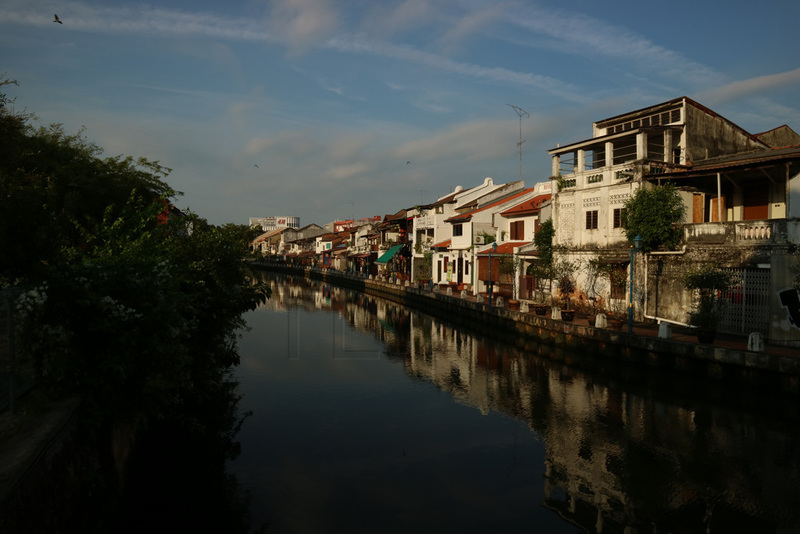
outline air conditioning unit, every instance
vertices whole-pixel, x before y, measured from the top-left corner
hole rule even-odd
[[[478,235],[474,236],[474,244],[479,245],[483,245],[484,243],[484,236],[482,235]]]

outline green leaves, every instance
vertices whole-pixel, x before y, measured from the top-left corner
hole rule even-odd
[[[682,221],[685,211],[685,207],[679,194],[673,185],[669,183],[651,188],[641,187],[626,201],[621,222],[628,239],[631,243],[638,234],[642,239],[642,248],[645,252],[664,247],[670,249],[675,247],[681,238],[681,231],[677,225]]]
[[[537,249],[539,261],[544,264],[551,265],[553,260],[553,247],[552,243],[555,232],[552,219],[549,219],[542,223],[534,235],[534,243]]]

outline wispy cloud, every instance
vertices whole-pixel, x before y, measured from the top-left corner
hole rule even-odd
[[[710,105],[716,105],[724,102],[752,96],[758,94],[780,89],[793,85],[800,84],[800,68],[790,71],[747,79],[738,81],[702,92],[696,97],[702,101]]]
[[[444,56],[430,53],[408,46],[370,40],[361,35],[344,35],[335,37],[328,41],[327,47],[342,52],[372,55],[404,61],[426,66],[439,71],[462,75],[495,83],[504,83],[521,86],[535,87],[562,98],[576,102],[581,102],[586,100],[574,87],[552,77],[516,71],[499,67],[486,67],[475,64],[454,61]]]
[[[326,0],[282,0],[275,3],[268,31],[258,20],[224,17],[213,13],[183,12],[152,7],[142,4],[135,7],[98,7],[76,2],[66,2],[58,9],[67,29],[98,32],[167,36],[200,36],[237,41],[257,41],[285,45],[294,53],[299,53],[323,42],[325,47],[342,53],[365,54],[407,62],[442,71],[491,82],[537,88],[570,101],[578,102],[585,101],[576,88],[550,76],[456,61],[406,45],[399,45],[369,38],[364,34],[334,34],[340,26],[338,14]],[[41,25],[53,24],[51,19],[42,17],[40,13],[49,8],[15,2],[0,8],[0,18],[10,22]],[[497,12],[481,12],[465,18],[444,38],[451,41],[471,30],[491,17],[497,17]],[[428,9],[426,2],[406,2],[397,9],[418,13]]]
[[[509,11],[506,16],[506,22],[511,26],[530,32],[528,46],[545,46],[568,54],[635,61],[639,67],[644,67],[650,71],[659,71],[659,78],[671,78],[687,81],[697,85],[702,85],[721,81],[721,75],[708,67],[692,61],[684,56],[657,44],[625,27],[611,24],[603,20],[579,13],[556,9],[550,9],[537,6],[529,9]],[[538,36],[546,37],[545,41],[534,39]],[[525,44],[523,39],[517,43]]]
[[[106,33],[153,35],[162,36],[203,36],[222,39],[252,41],[273,41],[276,39],[257,21],[252,19],[223,17],[213,13],[191,12],[184,12],[153,7],[143,4],[127,7],[90,5],[78,2],[60,2],[56,8],[63,23],[62,29],[68,31],[86,31]],[[13,1],[0,7],[0,20],[19,24],[43,26],[52,25],[52,19],[50,13],[53,9],[53,2],[21,1]]]
[[[362,30],[366,33],[384,39],[393,37],[399,33],[411,30],[417,31],[432,24],[437,17],[437,7],[428,0],[404,0],[395,5],[385,2],[375,2],[370,11],[364,17],[361,23]]]
[[[267,20],[273,33],[289,46],[292,53],[297,54],[306,52],[319,42],[326,39],[339,29],[339,15],[329,0],[275,0],[270,15]]]
[[[454,26],[449,29],[440,37],[439,42],[443,46],[445,53],[451,53],[465,41],[479,31],[494,22],[504,18],[505,12],[505,6],[501,5],[496,5],[489,8],[473,12],[469,12],[460,18]]]
[[[372,169],[370,165],[365,162],[356,162],[348,165],[335,166],[329,169],[327,173],[327,177],[337,180],[344,180],[369,173]]]
[[[439,132],[432,136],[407,142],[392,151],[398,160],[426,161],[449,158],[456,158],[471,161],[503,157],[513,153],[515,149],[515,140],[512,134],[514,129],[509,127],[510,121],[475,121],[458,124]]]

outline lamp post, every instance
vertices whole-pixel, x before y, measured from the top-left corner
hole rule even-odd
[[[633,239],[634,245],[630,249],[630,267],[629,290],[628,326],[628,333],[633,334],[633,282],[634,260],[634,249],[636,252],[640,251],[643,240],[639,234]]]
[[[493,285],[491,273],[492,261],[492,251],[496,252],[498,246],[496,242],[494,242],[489,250],[489,270],[488,268],[489,275],[489,284],[487,292],[488,296],[490,306],[492,302],[492,295]]]

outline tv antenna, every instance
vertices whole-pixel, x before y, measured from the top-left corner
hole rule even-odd
[[[519,118],[519,133],[520,139],[517,144],[519,152],[520,166],[520,182],[522,179],[522,144],[525,142],[522,138],[522,128],[521,124],[523,116],[527,117],[525,118],[531,117],[529,113],[520,107],[510,104],[506,104],[510,107],[516,112]]]

